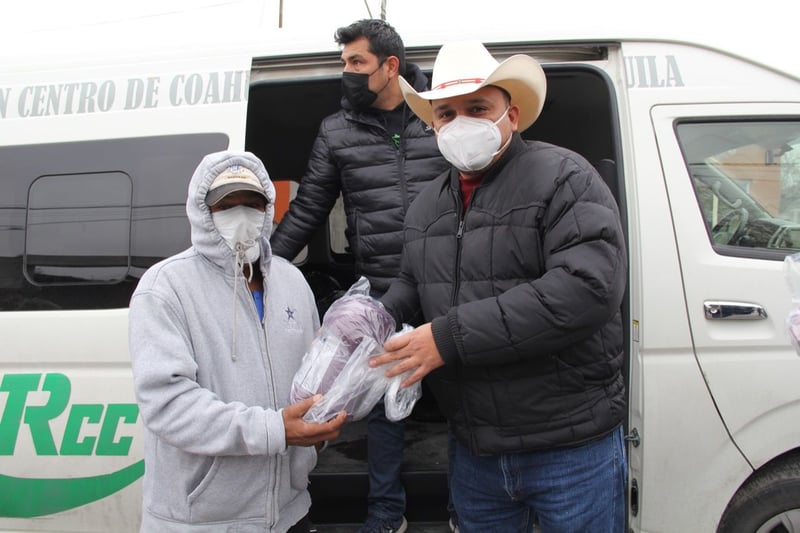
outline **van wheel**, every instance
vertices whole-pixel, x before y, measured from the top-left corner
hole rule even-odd
[[[729,504],[718,527],[718,533],[787,533],[800,531],[800,463],[796,456],[781,459],[757,472],[741,487]]]

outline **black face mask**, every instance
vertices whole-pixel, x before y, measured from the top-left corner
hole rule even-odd
[[[384,62],[380,62],[377,69],[369,74],[362,73],[346,72],[342,72],[342,91],[345,97],[353,107],[355,109],[361,111],[368,110],[377,98],[378,94],[369,89],[369,80],[372,74],[378,71]]]

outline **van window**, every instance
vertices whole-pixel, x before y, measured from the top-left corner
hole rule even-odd
[[[682,123],[677,125],[676,131],[693,184],[711,243],[717,252],[724,255],[752,255],[751,251],[780,252],[775,258],[800,250],[800,122],[784,121],[728,121],[708,123]]]
[[[27,280],[34,285],[56,284],[113,283],[121,281],[126,277],[129,264],[131,201],[131,180],[123,172],[43,176],[34,181],[29,190],[26,221],[24,265],[24,273]]]
[[[63,309],[102,309],[127,307],[132,293],[142,273],[155,263],[188,247],[190,243],[190,233],[185,211],[187,184],[203,155],[227,148],[230,140],[222,133],[187,134],[0,147],[0,311],[21,311]]]

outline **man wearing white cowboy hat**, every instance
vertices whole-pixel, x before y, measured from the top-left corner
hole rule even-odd
[[[547,78],[534,58],[518,54],[499,64],[480,42],[462,42],[443,45],[434,64],[432,90],[419,93],[401,80],[402,94],[413,111],[436,131],[438,146],[453,168],[433,181],[409,208],[404,227],[404,249],[401,273],[381,300],[400,323],[421,309],[426,324],[388,342],[373,366],[389,363],[387,377],[414,369],[405,386],[426,378],[448,422],[454,442],[450,465],[451,493],[462,533],[492,531],[529,531],[537,519],[543,531],[624,531],[626,464],[622,432],[625,403],[622,373],[623,343],[620,307],[626,284],[626,251],[616,202],[596,171],[579,154],[544,142],[524,141],[519,134],[538,118],[545,100]]]

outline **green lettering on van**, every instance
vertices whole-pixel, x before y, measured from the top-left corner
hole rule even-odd
[[[60,415],[65,409],[69,400],[70,392],[70,383],[67,377],[62,374],[53,373],[45,375],[42,391],[50,391],[49,399],[44,406],[29,406],[25,409],[24,422],[29,426],[37,455],[57,455],[57,451],[50,427],[49,422]]]
[[[102,415],[103,406],[99,404],[88,404],[84,405],[73,405],[65,429],[60,450],[61,455],[91,455],[96,441],[96,437],[87,436],[79,443],[78,439],[83,421],[86,420],[90,423],[95,424],[99,423]]]
[[[7,392],[6,406],[0,418],[0,456],[14,454],[20,428],[23,423],[28,425],[36,454],[42,456],[64,455],[69,456],[88,456],[94,453],[99,456],[128,456],[133,438],[125,435],[114,442],[119,424],[135,424],[138,417],[138,406],[134,404],[74,404],[70,406],[65,428],[58,449],[51,428],[51,421],[63,414],[69,403],[71,384],[67,376],[60,373],[46,373],[42,382],[42,373],[26,374],[5,374],[0,382],[0,393]],[[49,393],[46,405],[26,405],[28,394],[39,390]],[[98,436],[85,436],[79,441],[82,429],[87,425],[100,425]]]
[[[131,446],[132,436],[122,437],[115,444],[114,439],[119,422],[123,419],[125,424],[134,424],[138,417],[138,406],[135,404],[109,404],[107,407],[95,452],[98,456],[110,456],[127,455]]]
[[[0,418],[0,455],[13,455],[24,410],[27,393],[38,389],[41,374],[6,374],[0,384],[0,392],[7,392],[8,396],[3,414]]]
[[[89,477],[65,479],[36,479],[7,476],[0,474],[0,517],[29,518],[51,514],[75,508],[107,497],[131,484],[144,474],[144,461],[140,460],[130,466],[109,474]]]

